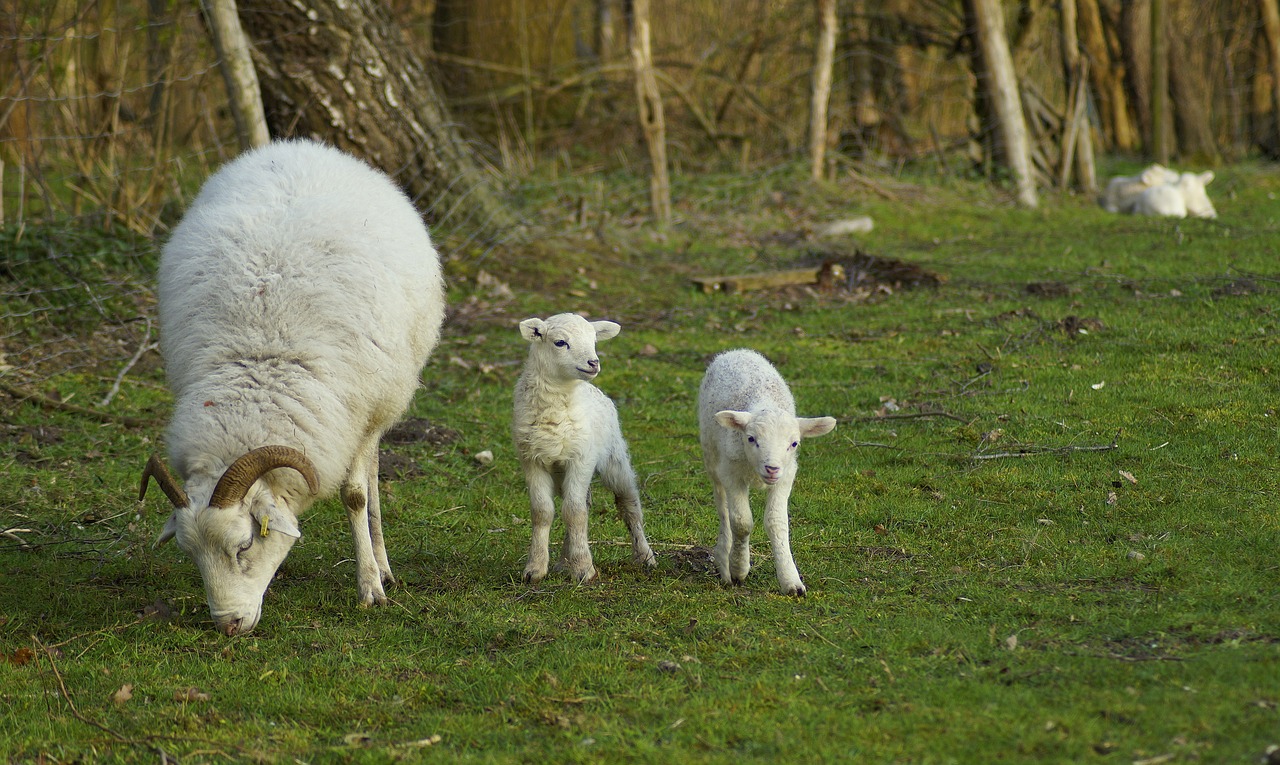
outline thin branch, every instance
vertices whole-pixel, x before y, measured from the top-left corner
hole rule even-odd
[[[968,425],[973,420],[967,420],[959,416],[943,411],[929,411],[927,412],[920,412],[878,415],[867,417],[857,418],[857,421],[872,422],[890,420],[917,419],[931,417],[942,417],[954,420]]]
[[[1063,454],[1075,452],[1092,452],[1109,451],[1118,448],[1118,440],[1122,431],[1118,430],[1111,443],[1103,445],[1079,446],[1070,445],[1059,447],[1028,446],[1015,452],[987,453],[972,454],[970,458],[974,460],[986,460],[1004,458],[1015,458],[1037,456],[1048,454]]]
[[[20,401],[28,400],[45,408],[82,415],[101,422],[118,423],[126,426],[139,428],[154,425],[150,420],[105,412],[57,400],[40,393],[0,380],[0,390],[14,398]]]
[[[107,407],[118,393],[123,379],[128,372],[141,358],[147,352],[158,348],[158,343],[150,343],[151,333],[151,318],[146,316],[146,327],[143,340],[137,350],[116,377],[112,386],[108,393],[99,403],[99,407]]]

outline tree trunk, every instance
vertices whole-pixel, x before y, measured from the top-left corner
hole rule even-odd
[[[237,14],[236,0],[201,0],[201,6],[208,21],[214,46],[219,58],[220,67],[228,94],[228,100],[242,151],[265,145],[270,139],[263,108],[260,86],[251,56],[248,42]]]
[[[1068,103],[1075,106],[1064,114],[1065,118],[1073,121],[1064,132],[1078,130],[1073,145],[1064,141],[1063,150],[1064,159],[1060,174],[1064,180],[1071,168],[1065,158],[1073,151],[1079,189],[1092,194],[1097,188],[1091,124],[1088,118],[1086,106],[1088,99],[1087,59],[1081,58],[1077,30],[1077,12],[1075,0],[1061,0],[1061,16],[1063,65],[1068,91]]]
[[[658,89],[652,61],[649,0],[632,0],[630,20],[630,47],[635,73],[640,122],[648,148],[652,167],[650,180],[651,204],[656,222],[663,226],[670,221],[671,213],[670,187],[665,144],[665,122],[661,95]]]
[[[812,180],[822,179],[827,141],[827,116],[831,90],[834,53],[837,25],[836,0],[816,0],[818,30],[811,99],[809,148]]]
[[[1136,147],[1138,138],[1130,118],[1124,84],[1124,66],[1112,55],[1105,25],[1096,0],[1078,0],[1077,4],[1081,47],[1090,60],[1089,71],[1104,133],[1115,149],[1130,150]]]
[[[280,0],[240,0],[240,18],[252,41],[269,126],[276,137],[311,136],[361,156],[393,177],[432,221],[484,236],[510,231],[517,223],[515,215],[500,199],[491,179],[461,136],[421,59],[404,45],[375,0],[311,0],[306,4]]]
[[[1150,26],[1152,63],[1151,70],[1151,85],[1152,133],[1150,139],[1153,160],[1162,164],[1169,164],[1171,149],[1170,131],[1168,127],[1169,109],[1168,99],[1169,89],[1168,31],[1167,26],[1165,0],[1151,0]]]
[[[1151,97],[1151,66],[1152,60],[1150,26],[1150,0],[1127,0],[1121,4],[1120,45],[1125,66],[1127,91],[1136,117],[1136,130],[1150,148],[1149,138],[1152,134]]]
[[[1212,87],[1208,79],[1211,62],[1204,49],[1196,50],[1187,41],[1186,30],[1208,28],[1213,20],[1205,18],[1206,10],[1196,2],[1174,3],[1166,30],[1168,34],[1168,65],[1172,99],[1172,115],[1177,138],[1176,148],[1180,156],[1214,163],[1218,157],[1217,140],[1210,118],[1215,112],[1210,94]],[[1220,46],[1216,55],[1224,55]],[[1221,39],[1205,38],[1220,43]]]
[[[1275,0],[1259,0],[1271,70],[1272,120],[1270,127],[1271,135],[1259,141],[1280,147],[1280,4]]]
[[[1037,203],[1029,145],[1017,80],[1004,29],[1003,13],[999,0],[966,0],[973,8],[975,40],[982,59],[982,71],[978,73],[979,87],[984,88],[995,115],[1004,159],[1016,181],[1019,203],[1026,207],[1036,207]]]

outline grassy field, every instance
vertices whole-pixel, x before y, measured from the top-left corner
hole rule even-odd
[[[173,546],[152,548],[166,514],[158,491],[140,513],[134,501],[141,466],[160,445],[168,404],[158,363],[138,365],[108,410],[146,422],[138,428],[3,398],[0,503],[0,537],[0,757],[10,762],[265,761],[1113,763],[1260,762],[1280,739],[1280,318],[1277,314],[1280,175],[1262,168],[1224,168],[1210,189],[1221,216],[1216,222],[1113,217],[1083,199],[1047,197],[1038,211],[1019,210],[981,185],[882,178],[815,187],[786,170],[762,177],[683,180],[679,222],[661,234],[639,223],[643,181],[572,176],[525,187],[525,212],[544,229],[534,243],[481,250],[440,237],[449,262],[451,317],[409,416],[433,424],[386,445],[383,491],[390,557],[399,579],[387,608],[358,608],[345,517],[336,499],[317,504],[267,596],[263,621],[252,635],[229,640],[212,630],[197,569]],[[652,575],[630,566],[624,527],[598,492],[591,534],[600,579],[581,587],[554,573],[536,587],[519,582],[529,535],[527,499],[508,433],[511,390],[525,351],[515,322],[567,309],[621,322],[622,336],[601,345],[601,387],[617,401],[644,495],[647,531],[660,560]],[[721,587],[706,556],[718,526],[697,444],[696,391],[707,358],[733,346],[766,353],[792,383],[801,415],[837,415],[836,432],[804,443],[792,506],[792,549],[810,592],[803,600],[778,596],[770,549],[758,524],[746,585]],[[690,276],[767,270],[851,255],[856,248],[937,274],[940,287],[864,281],[854,289],[789,289],[706,296],[690,287]],[[117,369],[61,375],[42,387],[83,402],[101,399]],[[854,240],[820,242],[807,235],[817,223],[854,214],[872,215],[877,229]]]

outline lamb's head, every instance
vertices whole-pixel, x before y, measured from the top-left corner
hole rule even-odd
[[[1148,167],[1139,175],[1139,179],[1142,185],[1146,187],[1151,187],[1177,183],[1180,178],[1180,172],[1165,167],[1159,163],[1155,163]]]
[[[522,321],[519,326],[521,334],[530,344],[529,363],[535,365],[535,372],[549,382],[564,383],[576,380],[591,381],[600,372],[600,362],[596,352],[596,343],[616,336],[620,331],[620,325],[611,321],[589,321],[577,314],[563,313],[546,319],[532,318]]]
[[[796,469],[796,455],[801,439],[824,435],[833,430],[837,424],[834,417],[802,418],[774,409],[765,409],[754,412],[726,410],[715,413],[715,420],[724,427],[739,432],[746,458],[765,485],[776,484],[785,477],[794,477]]]
[[[1207,171],[1203,173],[1182,173],[1176,182],[1185,201],[1187,214],[1193,217],[1210,219],[1218,217],[1216,211],[1208,197],[1205,188],[1216,177],[1212,171]]]
[[[319,491],[316,471],[310,460],[297,450],[281,446],[263,446],[235,460],[216,480],[196,474],[190,478],[190,496],[174,479],[157,455],[152,457],[144,471],[138,496],[141,501],[153,476],[175,508],[157,541],[157,546],[174,538],[181,549],[194,560],[202,575],[211,614],[218,630],[230,636],[250,632],[260,620],[263,596],[278,567],[300,535],[290,496],[277,496],[262,477],[272,469],[288,467],[297,471],[305,480],[312,495]]]

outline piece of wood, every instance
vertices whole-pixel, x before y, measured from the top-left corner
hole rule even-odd
[[[229,96],[228,101],[242,149],[246,150],[267,144],[270,140],[257,73],[251,57],[249,42],[240,22],[236,0],[202,0],[202,6],[208,20],[213,43],[220,59],[220,67]]]
[[[750,274],[700,277],[693,278],[693,282],[699,286],[704,293],[720,292],[731,293],[784,286],[817,284],[822,267],[816,267]]]
[[[979,80],[993,109],[1006,164],[1014,177],[1019,205],[1029,208],[1037,207],[1038,201],[1031,160],[1031,153],[1017,80],[1005,32],[1002,5],[996,0],[969,0],[975,22],[975,39],[981,54],[983,71],[979,73]]]

